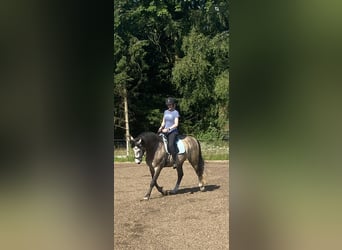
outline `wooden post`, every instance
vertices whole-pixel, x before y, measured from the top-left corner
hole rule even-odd
[[[129,124],[128,107],[127,90],[128,89],[124,88],[123,91],[124,106],[125,122],[126,140],[126,157],[130,156],[129,155],[129,149],[130,139]]]

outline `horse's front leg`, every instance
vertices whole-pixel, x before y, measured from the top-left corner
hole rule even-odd
[[[150,183],[150,187],[149,187],[148,191],[144,197],[144,200],[148,200],[150,197],[153,187],[156,186],[159,192],[164,193],[162,189],[162,187],[158,186],[157,181],[158,178],[161,171],[162,167],[158,166],[154,168],[150,167],[151,175],[152,175],[152,179]]]
[[[163,190],[163,187],[158,185],[157,180],[155,182],[155,186],[160,193],[164,195],[168,194]],[[155,168],[151,167],[149,167],[152,179],[155,173]]]

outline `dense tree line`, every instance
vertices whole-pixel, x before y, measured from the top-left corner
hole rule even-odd
[[[124,138],[124,98],[127,97],[131,135],[136,135],[143,131],[156,131],[160,125],[162,113],[165,108],[164,101],[167,96],[177,97],[178,103],[177,109],[181,112],[181,133],[221,137],[228,131],[229,53],[229,43],[228,0],[160,0],[154,1],[148,0],[114,0],[114,130],[115,138]]]

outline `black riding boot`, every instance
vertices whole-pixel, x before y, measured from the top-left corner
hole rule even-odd
[[[176,156],[172,156],[173,162],[173,169],[176,169],[178,167],[179,163],[177,155]]]

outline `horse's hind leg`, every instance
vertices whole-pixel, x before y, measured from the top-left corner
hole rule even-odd
[[[183,171],[183,167],[182,163],[179,167],[178,165],[177,172],[178,178],[175,186],[173,190],[171,190],[171,193],[174,194],[177,192],[181,182],[183,175],[184,175]]]
[[[205,182],[203,176],[204,175],[200,175],[199,177],[198,175],[199,185],[198,183],[200,190],[201,191],[205,191]]]
[[[192,161],[190,161],[190,162],[194,169],[198,177],[198,185],[200,189],[200,191],[205,191],[205,180],[203,176],[204,169],[204,165],[202,164],[198,164],[198,163],[196,164]]]

